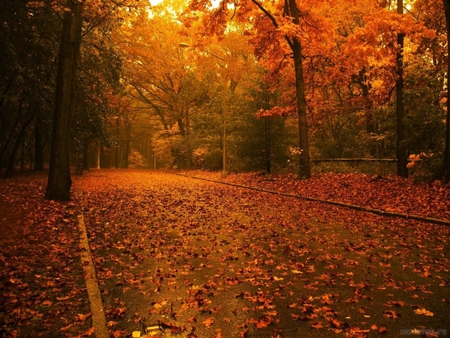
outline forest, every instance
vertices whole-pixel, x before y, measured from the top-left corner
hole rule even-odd
[[[17,0],[0,4],[1,29],[0,100],[0,167],[5,177],[24,171],[50,169],[46,197],[52,199],[67,200],[71,184],[71,172],[100,168],[200,169],[234,172],[254,171],[297,174],[301,178],[310,178],[313,171],[370,170],[390,162],[388,170],[402,177],[413,175],[419,181],[450,180],[450,133],[448,109],[448,56],[449,2],[445,0],[282,1],[234,0],[211,1],[207,0],[147,2],[138,0],[40,1]],[[365,163],[355,169],[354,161]]]
[[[450,0],[0,0],[0,338],[39,337],[149,338],[154,337],[213,338],[303,338],[330,337],[361,338],[410,336],[437,337],[448,335],[450,304],[450,108],[449,73]]]

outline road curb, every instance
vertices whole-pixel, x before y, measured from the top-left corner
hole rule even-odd
[[[83,212],[78,217],[78,225],[80,233],[81,261],[83,267],[85,282],[88,294],[92,316],[93,326],[96,338],[110,338],[109,331],[106,324],[106,320],[102,303],[101,295],[93,263],[89,245],[87,233],[84,220],[84,216]]]
[[[185,177],[189,177],[194,179],[206,181],[245,189],[258,191],[287,197],[328,204],[351,209],[375,214],[387,217],[394,217],[415,220],[433,224],[450,226],[450,220],[419,216],[418,215],[393,212],[377,209],[330,200],[325,200],[306,196],[274,191],[256,187],[243,185],[224,181],[219,181],[211,179],[180,173],[169,172],[169,173]]]

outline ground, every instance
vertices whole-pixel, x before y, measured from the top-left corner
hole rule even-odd
[[[144,334],[149,327],[156,336],[203,337],[391,337],[414,335],[442,336],[449,333],[448,314],[450,309],[448,225],[384,216],[329,204],[211,182],[213,180],[345,203],[374,209],[449,221],[450,189],[439,184],[416,185],[410,180],[352,175],[321,175],[304,182],[288,176],[243,174],[221,179],[219,173],[193,172],[163,172],[128,170],[93,170],[80,177],[74,177],[72,202],[60,203],[44,201],[45,176],[34,175],[0,181],[0,229],[4,235],[0,240],[0,297],[6,301],[0,307],[0,335],[23,337],[92,336],[91,312],[85,288],[79,246],[78,215],[83,214],[103,302],[108,327],[112,337],[130,337],[132,332]]]

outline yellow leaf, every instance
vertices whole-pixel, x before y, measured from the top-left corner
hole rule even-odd
[[[414,313],[421,315],[430,316],[434,316],[434,314],[433,313],[429,311],[424,308],[419,308],[413,311],[416,312]]]

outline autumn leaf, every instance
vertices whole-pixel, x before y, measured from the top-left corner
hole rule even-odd
[[[95,334],[95,330],[94,327],[91,327],[90,329],[82,333],[81,336],[84,337],[91,336]]]
[[[55,298],[59,301],[65,301],[71,299],[71,296],[65,296],[63,297],[57,297]]]
[[[256,327],[260,329],[264,328],[268,326],[272,323],[272,320],[268,318],[270,318],[271,317],[267,317],[259,320],[255,323]]]
[[[433,313],[429,311],[424,308],[417,308],[419,309],[415,309],[414,312],[416,314],[428,316],[434,316],[434,314]]]
[[[212,317],[210,317],[206,319],[201,323],[204,325],[205,325],[205,327],[209,328],[213,325],[214,321],[214,318]]]
[[[311,326],[312,328],[317,329],[322,329],[323,327],[323,326],[322,322],[319,322],[317,321],[311,324]]]
[[[60,331],[65,332],[63,331],[68,331],[70,329],[74,326],[74,324],[70,324],[64,327],[60,328]]]
[[[402,301],[389,301],[384,305],[391,307],[395,305],[395,306],[399,306],[402,307],[406,304]]]
[[[385,318],[389,318],[396,319],[400,317],[400,316],[396,311],[390,310],[384,310],[383,315]]]
[[[338,329],[341,328],[342,324],[338,319],[334,318],[325,317],[325,318],[333,327]]]
[[[385,326],[381,326],[378,330],[379,333],[382,334],[387,333],[388,331],[388,330]]]
[[[91,311],[90,313],[84,314],[79,314],[74,318],[78,321],[83,321],[81,322],[85,321],[92,316],[92,315]]]
[[[262,317],[258,319],[251,319],[247,321],[250,323],[255,324],[256,327],[260,329],[264,328],[270,325],[273,321],[272,317]]]

